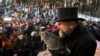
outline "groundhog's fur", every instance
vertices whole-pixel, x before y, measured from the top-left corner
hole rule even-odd
[[[41,38],[44,42],[49,50],[58,50],[63,48],[62,44],[61,43],[60,38],[54,34],[50,32],[45,30],[46,31],[40,31],[39,34],[41,37]]]

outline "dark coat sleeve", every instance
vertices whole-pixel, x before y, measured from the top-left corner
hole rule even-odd
[[[83,44],[79,47],[79,51],[77,52],[79,52],[77,56],[94,56],[96,48],[97,45],[95,41],[91,41],[86,43],[80,43]]]

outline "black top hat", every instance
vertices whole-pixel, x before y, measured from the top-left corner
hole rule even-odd
[[[84,19],[80,18],[78,18],[78,8],[76,7],[73,7],[69,8],[58,8],[57,11],[58,9],[57,14],[58,17],[57,22],[60,21],[84,21]]]

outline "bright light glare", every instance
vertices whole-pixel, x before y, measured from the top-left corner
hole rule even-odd
[[[11,21],[13,19],[10,17],[6,17],[5,16],[4,21]]]

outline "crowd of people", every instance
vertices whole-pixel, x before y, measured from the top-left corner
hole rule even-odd
[[[17,54],[19,56],[36,56],[38,53],[39,52],[46,49],[46,46],[45,45],[38,34],[35,32],[38,32],[40,29],[45,27],[47,29],[52,32],[54,32],[56,29],[57,31],[57,29],[56,25],[54,21],[56,17],[56,12],[54,13],[53,11],[55,10],[44,9],[39,7],[35,8],[26,6],[13,5],[9,5],[5,7],[4,10],[1,11],[0,24],[0,47],[1,45],[0,50],[0,55],[3,56],[12,56]]]

